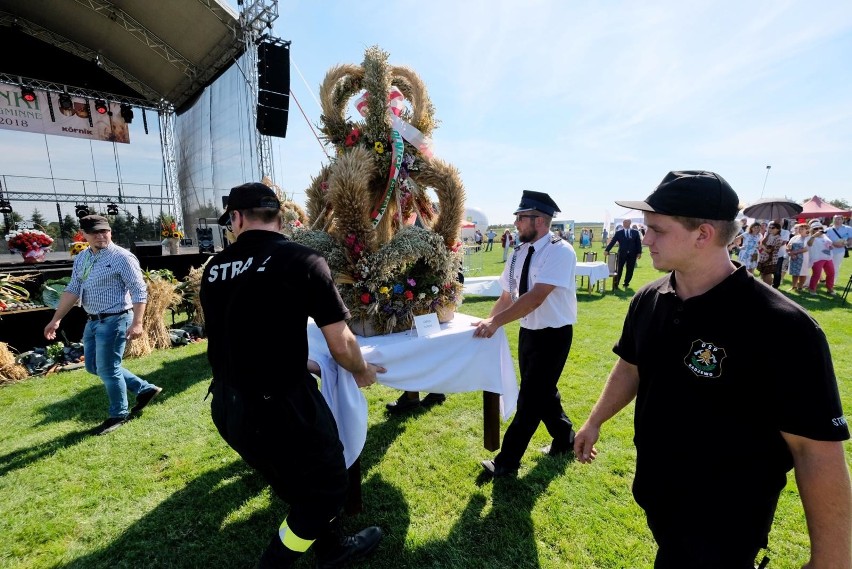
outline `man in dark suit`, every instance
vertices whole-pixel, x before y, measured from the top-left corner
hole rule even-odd
[[[621,281],[622,272],[626,263],[627,266],[624,288],[628,288],[633,275],[636,262],[641,256],[642,247],[641,240],[641,235],[639,231],[635,229],[631,229],[629,219],[623,220],[623,228],[616,231],[605,249],[605,253],[608,254],[613,246],[619,244],[617,270],[614,282],[613,289],[618,288]]]

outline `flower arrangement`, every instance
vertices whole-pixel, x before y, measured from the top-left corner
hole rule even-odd
[[[24,229],[22,230],[12,230],[5,238],[10,252],[21,254],[24,258],[25,262],[35,262],[43,260],[45,254],[53,243],[53,239],[48,235],[41,231],[33,229]]]
[[[176,223],[172,217],[163,215],[161,218],[161,236],[164,238],[183,239],[184,235],[178,228]]]
[[[323,110],[321,131],[335,148],[336,158],[319,172],[307,190],[307,211],[311,226],[293,231],[292,239],[319,251],[326,258],[342,297],[353,317],[349,324],[384,334],[410,328],[414,316],[431,312],[451,313],[461,300],[461,285],[456,281],[462,263],[459,251],[459,229],[464,210],[464,190],[456,169],[433,156],[429,137],[435,125],[434,110],[419,75],[406,68],[388,65],[388,54],[377,47],[368,48],[362,66],[342,65],[330,69],[319,91]],[[364,122],[351,122],[346,108],[350,99],[360,94],[356,106]],[[439,203],[434,205],[426,191],[433,188]],[[410,226],[417,219],[423,227]]]
[[[72,243],[69,248],[69,254],[73,257],[80,253],[89,247],[89,245],[84,236],[82,231],[78,230],[72,238]]]

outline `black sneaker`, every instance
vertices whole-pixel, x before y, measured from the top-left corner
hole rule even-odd
[[[162,388],[158,387],[154,387],[154,388],[136,395],[136,404],[131,408],[130,413],[135,414],[139,412],[150,403],[152,399],[162,392]]]
[[[353,535],[340,537],[339,542],[330,547],[317,546],[316,553],[316,568],[321,569],[333,569],[344,567],[348,562],[360,560],[372,553],[377,547],[383,536],[382,530],[376,526],[370,526]]]
[[[117,429],[127,422],[127,417],[111,417],[107,419],[100,425],[92,430],[91,434],[98,436],[107,434]]]

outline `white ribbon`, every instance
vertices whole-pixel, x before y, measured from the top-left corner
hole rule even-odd
[[[400,89],[395,86],[391,86],[388,95],[388,103],[392,128],[398,132],[402,137],[406,141],[416,148],[420,153],[429,158],[433,157],[433,144],[431,139],[416,128],[399,117],[404,107],[404,96]],[[357,109],[362,116],[366,116],[367,112],[367,101],[369,97],[369,93],[365,92],[355,103]]]

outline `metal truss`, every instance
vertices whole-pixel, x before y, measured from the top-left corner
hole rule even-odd
[[[237,27],[233,25],[232,13],[225,9],[215,0],[198,0],[202,5],[209,9],[211,13],[215,15],[220,22],[227,26],[234,36],[237,37],[240,31]],[[276,18],[277,16],[277,5],[276,7]]]
[[[47,92],[62,93],[91,100],[96,99],[103,99],[112,102],[127,104],[134,107],[143,108],[157,111],[161,110],[164,106],[156,106],[145,100],[101,91],[98,91],[20,76],[16,76],[0,73],[0,83],[5,83],[13,85],[23,84],[31,87],[34,89]]]
[[[257,113],[258,89],[257,60],[257,44],[268,35],[267,30],[272,29],[272,24],[278,17],[278,9],[277,0],[256,0],[245,3],[240,16],[240,22],[243,27],[245,48],[249,71],[246,75],[249,83],[251,98],[252,120],[252,131],[255,135],[256,141],[259,171],[259,180],[268,175],[274,181],[271,140],[269,136],[260,134],[256,129]]]
[[[83,88],[68,86],[68,94],[89,98],[108,98],[113,101],[122,102],[136,106],[148,108],[156,108],[156,102],[161,100],[161,95],[146,84],[124,69],[95,51],[25,19],[5,12],[0,12],[0,26],[10,27],[14,25],[24,32],[31,36],[88,61],[97,61],[101,68],[146,98],[146,100],[106,93],[96,93]],[[33,88],[42,88],[50,91],[63,92],[62,86],[47,82],[38,82],[55,88],[37,87],[33,80]]]
[[[173,200],[168,196],[159,198],[151,196],[147,197],[141,196],[94,194],[60,193],[48,193],[5,190],[5,200],[11,201],[46,202],[73,203],[78,204],[101,203],[107,204],[109,203],[129,205],[149,205],[172,206]]]
[[[158,54],[167,62],[189,78],[193,78],[199,75],[199,69],[171,46],[161,39],[124,11],[112,3],[99,0],[75,0],[80,4],[122,27],[152,51]]]
[[[240,22],[244,30],[253,30],[259,37],[264,31],[272,28],[272,23],[279,17],[277,0],[255,0],[251,2],[245,2],[240,17]]]
[[[163,158],[164,176],[166,189],[168,197],[171,201],[169,205],[171,214],[175,220],[179,220],[183,219],[183,214],[178,177],[175,147],[174,126],[174,113],[171,111],[159,113],[160,127],[161,147]]]

